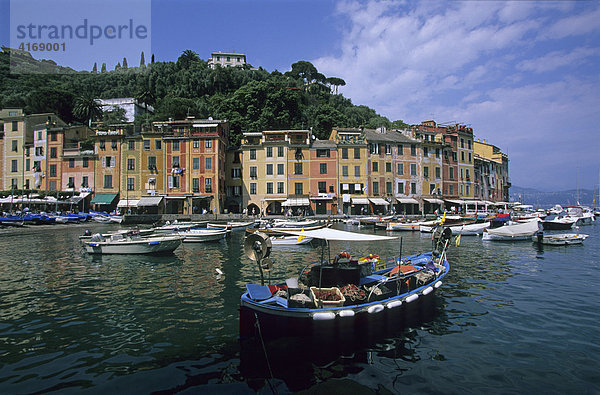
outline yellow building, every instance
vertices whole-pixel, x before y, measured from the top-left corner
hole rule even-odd
[[[338,192],[341,196],[342,208],[343,214],[359,214],[369,212],[370,208],[367,191],[368,179],[367,144],[363,133],[361,129],[342,128],[334,128],[331,133],[329,139],[336,142],[338,150],[338,183],[339,187]],[[338,199],[338,209],[340,204]]]
[[[474,182],[474,167],[473,134],[473,129],[464,125],[457,125],[456,130],[458,133],[458,166],[459,178],[458,180],[459,196],[464,199],[472,199],[474,196],[473,180]]]
[[[479,141],[474,141],[474,154],[477,166],[474,173],[478,175],[475,180],[475,197],[483,200],[500,201],[508,201],[508,195],[510,186],[508,168],[508,156],[504,153],[496,146],[486,143],[484,139],[483,142]]]
[[[287,155],[287,168],[288,182],[287,186],[288,194],[288,199],[282,205],[285,211],[292,214],[307,214],[311,213],[309,196],[310,188],[310,156],[309,149],[311,144],[312,132],[308,130],[291,130],[286,132],[286,139],[288,144]],[[268,136],[269,132],[264,132]]]
[[[117,206],[122,212],[137,212],[137,207],[142,194],[143,183],[141,174],[142,172],[142,150],[143,143],[141,134],[137,133],[133,134],[125,135],[121,143],[120,153],[121,157],[119,161],[120,165],[120,183],[121,187],[120,194],[120,199]]]

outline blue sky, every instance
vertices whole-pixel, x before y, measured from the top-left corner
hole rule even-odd
[[[551,190],[598,187],[600,166],[600,1],[483,1],[413,1],[253,0],[194,1],[190,0],[153,0],[151,4],[151,47],[157,61],[173,61],[188,48],[206,60],[212,51],[236,51],[245,53],[252,66],[285,72],[297,60],[311,60],[324,75],[342,77],[348,84],[340,91],[355,103],[369,106],[392,120],[401,119],[408,123],[417,123],[426,119],[472,125],[477,138],[498,146],[509,155],[512,185]],[[0,43],[9,44],[8,0],[0,0]],[[80,53],[76,58],[83,63],[76,68],[91,69],[97,55]],[[140,61],[137,54],[127,58],[131,66]],[[102,54],[121,60],[121,54]],[[121,16],[136,13],[127,9]]]

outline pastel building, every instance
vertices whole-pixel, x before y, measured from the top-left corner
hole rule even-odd
[[[321,140],[315,139],[308,150],[309,168],[309,196],[311,207],[311,211],[318,215],[327,214],[337,214],[338,210],[338,203],[337,199],[338,185],[337,145],[334,141],[328,140]]]

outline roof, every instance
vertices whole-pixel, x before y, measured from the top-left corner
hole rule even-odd
[[[320,228],[322,229],[298,231],[290,231],[286,230],[286,233],[293,235],[309,237],[324,240],[347,241],[377,241],[398,239],[396,237],[372,235],[370,234],[362,234],[344,231],[328,228]]]
[[[392,130],[388,130],[383,133],[377,132],[379,131],[369,129],[365,129],[364,134],[368,142],[375,142],[400,143],[407,143],[416,144],[420,142],[419,140],[413,139],[409,137],[398,131]]]
[[[117,196],[117,194],[96,194],[91,201],[90,204],[101,204],[108,205],[112,204],[112,203]]]

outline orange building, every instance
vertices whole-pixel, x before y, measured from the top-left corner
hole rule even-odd
[[[309,192],[311,207],[312,211],[316,214],[337,214],[337,187],[338,183],[337,164],[337,146],[334,141],[326,140],[313,140],[312,144],[309,149],[309,175],[310,183]]]

